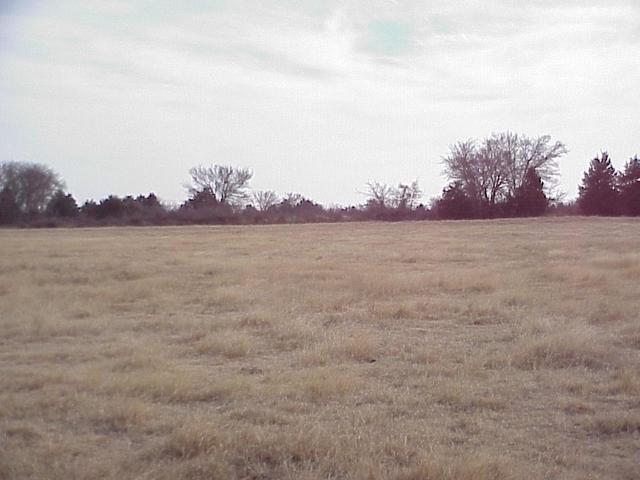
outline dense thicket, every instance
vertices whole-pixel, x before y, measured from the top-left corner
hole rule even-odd
[[[640,215],[640,159],[636,156],[630,159],[618,173],[606,152],[593,159],[584,175],[576,202],[565,204],[554,199],[554,186],[557,182],[558,159],[568,151],[561,142],[552,142],[548,136],[532,138],[507,132],[490,136],[481,142],[467,141],[454,144],[443,160],[446,174],[450,182],[439,197],[432,200],[429,208],[420,202],[423,194],[416,180],[394,186],[374,181],[366,183],[366,201],[358,206],[327,208],[297,193],[288,193],[280,198],[274,191],[251,191],[248,185],[254,173],[247,169],[217,165],[195,167],[190,170],[191,182],[185,186],[189,197],[179,206],[168,206],[160,202],[155,194],[122,197],[111,195],[99,201],[89,200],[79,207],[73,195],[64,191],[64,184],[58,175],[45,165],[30,163],[8,162],[0,164],[0,225],[46,226],[67,225],[89,226],[96,225],[241,224],[321,222],[381,220],[388,221],[438,219],[459,219],[556,215]]]
[[[557,160],[568,152],[565,146],[562,142],[552,142],[551,137],[545,136],[532,138],[510,132],[505,132],[491,135],[480,142],[472,140],[463,141],[451,146],[448,155],[443,157],[444,173],[453,184],[463,189],[471,204],[471,210],[465,217],[486,218],[517,215],[522,216],[538,215],[544,213],[548,204],[547,197],[553,194],[559,172]],[[542,186],[546,183],[546,193]]]

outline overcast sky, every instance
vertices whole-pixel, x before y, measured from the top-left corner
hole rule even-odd
[[[364,203],[365,182],[375,180],[392,184],[418,178],[427,199],[439,194],[446,183],[440,162],[453,142],[509,130],[533,136],[548,134],[565,143],[571,152],[561,160],[561,188],[572,198],[591,157],[608,149],[617,168],[640,150],[640,0],[452,0],[444,1],[360,0],[351,1],[313,0],[206,1],[202,0],[46,0],[0,0],[0,160],[33,161],[51,166],[65,179],[68,189],[80,200],[155,191],[164,201],[179,202],[186,198],[184,187],[190,166],[217,163],[248,167],[254,171],[253,188],[300,193],[324,204]]]

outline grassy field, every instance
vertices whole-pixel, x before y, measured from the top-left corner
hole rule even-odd
[[[492,480],[542,478],[565,479],[640,479],[640,220],[570,218],[472,222],[436,222],[238,227],[126,228],[0,231],[0,479],[305,479]]]

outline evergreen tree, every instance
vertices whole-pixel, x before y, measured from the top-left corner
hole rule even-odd
[[[47,205],[46,214],[53,217],[75,217],[78,213],[78,207],[76,201],[71,194],[66,194],[60,189],[52,198]]]
[[[517,189],[513,200],[515,213],[518,216],[539,216],[544,214],[548,206],[548,200],[544,192],[544,184],[535,169],[531,167],[527,171],[520,187]]]
[[[596,157],[591,161],[589,169],[584,175],[582,184],[579,188],[579,194],[578,203],[581,213],[587,215],[615,215],[618,211],[618,199],[619,195],[617,183],[617,175],[615,170],[611,163],[608,153],[603,152],[600,158]]]
[[[436,202],[436,213],[439,218],[446,219],[461,219],[474,218],[473,210],[474,206],[473,201],[467,194],[461,182],[455,182],[443,190],[442,198]]]
[[[636,156],[628,161],[623,172],[620,176],[620,196],[621,212],[626,215],[640,216],[640,159]]]
[[[135,200],[145,208],[152,208],[156,209],[163,208],[162,205],[154,193],[149,193],[148,196],[140,195]]]
[[[205,189],[205,190],[194,192],[188,200],[182,204],[181,208],[198,209],[214,209],[218,207],[219,203],[214,194],[209,190]]]
[[[97,206],[95,212],[97,219],[101,219],[118,217],[122,217],[126,212],[126,207],[123,199],[115,195],[110,195],[105,199],[101,200]]]

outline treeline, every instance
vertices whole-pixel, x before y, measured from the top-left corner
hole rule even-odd
[[[578,206],[581,212],[590,215],[603,215],[612,216],[617,215],[640,216],[640,160],[637,155],[627,161],[622,171],[616,171],[612,165],[608,154],[604,152],[601,156],[593,159],[584,175],[582,183],[579,189]]]
[[[99,201],[90,200],[81,205],[65,189],[64,183],[56,173],[45,165],[31,163],[7,162],[0,164],[0,225],[35,226],[162,225],[210,224],[251,224],[358,221],[375,220],[388,221],[442,219],[460,219],[539,216],[547,214],[620,215],[640,215],[640,161],[636,155],[626,163],[622,171],[615,170],[607,153],[603,153],[591,161],[580,186],[578,200],[564,204],[556,189],[558,175],[558,159],[568,152],[562,142],[552,142],[550,136],[530,137],[507,132],[492,135],[479,142],[471,140],[456,143],[442,160],[444,171],[450,182],[439,197],[431,200],[427,205],[421,202],[423,195],[417,181],[392,186],[374,181],[367,183],[363,192],[367,201],[357,206],[327,208],[295,192],[280,196],[272,191],[252,191],[249,187],[253,174],[249,169],[220,165],[194,167],[189,172],[191,180],[187,187],[188,197],[182,204],[170,206],[162,203],[154,194],[120,197],[112,195]]]

